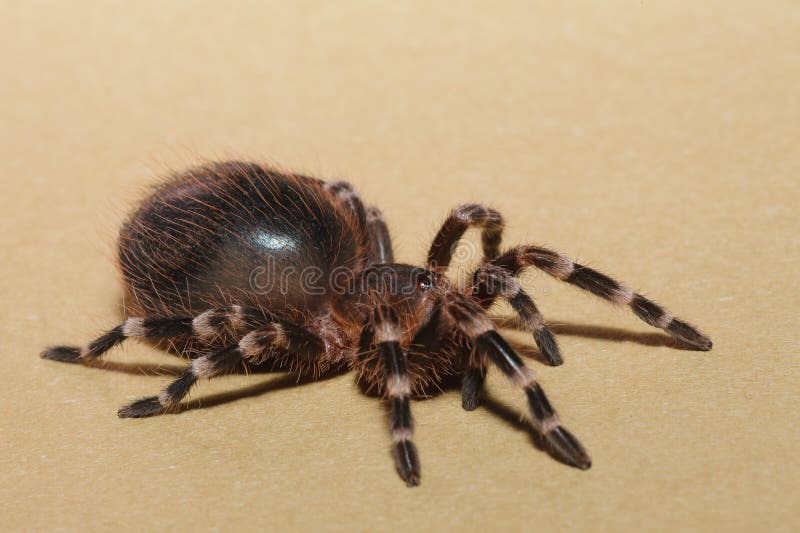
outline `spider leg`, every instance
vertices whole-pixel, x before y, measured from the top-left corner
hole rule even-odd
[[[349,182],[343,181],[326,182],[324,188],[328,191],[348,210],[352,212],[358,221],[359,227],[363,227],[366,222],[366,214],[364,205],[357,191]]]
[[[420,465],[417,450],[412,440],[414,427],[410,407],[411,382],[408,372],[407,356],[400,344],[401,330],[397,315],[391,307],[383,305],[376,308],[373,314],[374,341],[380,353],[384,377],[385,392],[389,399],[391,407],[391,418],[390,425],[394,444],[393,453],[398,473],[408,486],[417,486],[420,481]]]
[[[541,313],[530,296],[523,290],[515,276],[507,270],[490,264],[483,264],[473,273],[473,294],[484,309],[488,309],[498,296],[506,299],[518,315],[525,330],[531,332],[539,350],[550,365],[557,366],[563,363],[559,348],[555,337],[546,324]]]
[[[567,257],[557,252],[533,245],[522,245],[511,249],[492,261],[493,264],[504,268],[517,275],[522,269],[532,266],[542,270],[554,277],[592,293],[612,303],[620,305],[628,305],[637,317],[652,326],[662,329],[675,338],[704,351],[711,350],[712,340],[687,323],[673,316],[670,312],[619,282],[591,268],[575,263]]]
[[[468,411],[474,410],[481,404],[483,386],[486,378],[486,370],[485,365],[474,365],[470,364],[466,369],[462,379],[462,407]]]
[[[347,181],[337,181],[324,184],[325,189],[335,197],[336,201],[343,205],[345,209],[353,213],[360,227],[366,227],[368,251],[368,264],[382,264],[394,262],[392,246],[389,233],[381,211],[375,207],[365,208],[357,190]]]
[[[448,268],[456,245],[466,230],[472,226],[482,227],[482,244],[485,260],[492,260],[498,255],[504,224],[503,218],[496,210],[477,204],[464,204],[452,210],[436,235],[428,251],[427,264],[427,269],[443,272]]]
[[[326,353],[328,348],[325,342],[320,336],[303,326],[286,321],[271,323],[247,333],[239,342],[239,349],[247,363],[260,364],[283,354],[290,354],[294,362],[293,371],[304,372],[311,368],[320,370],[323,363],[321,359]]]
[[[471,340],[476,355],[486,358],[502,370],[512,383],[524,391],[527,397],[530,414],[534,426],[561,457],[572,465],[585,470],[592,465],[588,454],[579,442],[567,429],[562,426],[557,415],[531,370],[527,368],[519,356],[496,331],[492,322],[478,304],[458,293],[445,307],[460,329]]]
[[[382,213],[377,207],[371,206],[366,210],[366,222],[370,240],[369,264],[383,264],[394,263],[393,249],[389,232]]]
[[[290,352],[297,355],[299,359],[308,361],[315,360],[325,352],[325,344],[319,337],[304,328],[288,323],[274,322],[247,333],[236,345],[231,345],[199,357],[175,380],[158,395],[140,399],[120,409],[117,414],[122,418],[138,418],[161,414],[175,408],[199,378],[209,378],[233,371],[243,361],[257,364],[262,363],[275,356],[277,352]]]
[[[158,396],[145,397],[119,409],[117,414],[121,418],[142,418],[164,413],[176,407],[200,377],[208,378],[232,371],[242,360],[242,355],[237,345],[232,345],[199,357],[192,362],[177,379],[172,382]]]
[[[171,338],[183,336],[192,336],[206,340],[212,339],[224,331],[226,327],[242,327],[248,318],[248,309],[235,305],[228,307],[211,309],[196,316],[168,317],[140,317],[130,318],[105,333],[84,347],[70,346],[54,346],[46,349],[41,353],[42,358],[63,362],[76,363],[99,357],[125,340],[130,337],[156,339]]]

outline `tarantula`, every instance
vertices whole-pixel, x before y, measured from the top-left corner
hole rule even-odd
[[[206,164],[175,175],[151,194],[120,230],[118,256],[127,298],[126,320],[84,347],[52,346],[41,354],[46,359],[73,363],[94,360],[129,337],[149,339],[192,359],[191,365],[157,396],[145,397],[118,410],[122,418],[145,417],[175,410],[199,378],[210,378],[254,364],[315,376],[335,369],[350,368],[389,401],[394,460],[399,474],[409,487],[420,484],[420,464],[414,443],[410,399],[450,376],[462,376],[462,406],[469,411],[478,407],[488,364],[493,363],[526,395],[533,426],[563,461],[582,469],[590,468],[590,459],[582,444],[564,427],[532,372],[498,332],[485,311],[500,297],[509,303],[547,361],[554,366],[562,363],[557,342],[530,296],[519,285],[518,274],[531,266],[616,304],[628,306],[643,321],[700,350],[710,350],[712,341],[693,327],[626,286],[555,251],[532,245],[519,245],[500,253],[503,218],[493,209],[475,203],[453,209],[432,241],[424,267],[395,263],[389,232],[379,209],[365,206],[352,186],[344,181],[328,182],[250,162],[231,161]],[[484,259],[465,288],[459,287],[444,276],[457,243],[469,227],[481,228]]]

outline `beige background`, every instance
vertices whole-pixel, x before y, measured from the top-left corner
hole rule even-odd
[[[0,202],[2,394],[0,409],[0,527],[4,529],[201,528],[432,529],[436,528],[568,530],[674,529],[787,530],[799,527],[798,283],[800,182],[800,3],[723,1],[683,1],[429,3],[285,2],[3,2],[0,8]],[[562,465],[532,446],[529,434],[517,422],[523,399],[495,372],[487,382],[496,407],[466,414],[455,391],[415,405],[424,485],[406,490],[393,470],[381,403],[360,394],[351,374],[297,387],[280,375],[237,376],[200,384],[192,398],[206,407],[149,420],[119,420],[114,411],[128,401],[157,391],[183,362],[135,342],[110,356],[107,370],[47,363],[36,356],[47,343],[84,342],[119,319],[112,241],[121,219],[159,174],[199,159],[232,155],[266,158],[325,177],[346,177],[388,215],[399,260],[419,263],[445,211],[462,201],[483,201],[502,209],[510,223],[505,242],[545,243],[627,281],[710,333],[716,345],[710,354],[683,350],[627,313],[535,275],[526,283],[560,336],[566,364],[554,369],[530,360],[565,421],[590,450],[595,466],[585,473]],[[525,335],[510,330],[508,337],[532,347]]]

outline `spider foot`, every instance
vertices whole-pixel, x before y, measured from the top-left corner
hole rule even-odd
[[[406,483],[409,488],[420,485],[420,464],[416,448],[412,442],[408,440],[402,440],[395,443],[394,452],[398,472],[401,477]]]
[[[165,410],[158,397],[148,397],[136,401],[118,410],[118,416],[121,418],[142,418],[162,414]]]
[[[702,351],[710,351],[713,345],[711,339],[701,333],[696,329],[690,325],[678,319],[673,319],[667,327],[666,330],[669,334],[681,341],[690,345]]]
[[[571,433],[561,426],[557,426],[544,435],[547,441],[558,455],[569,464],[583,470],[591,468],[591,460],[583,447],[577,439]]]
[[[547,363],[552,366],[559,366],[563,364],[563,362],[557,342],[554,336],[550,330],[546,328],[542,328],[533,333],[534,339],[542,355]]]
[[[465,410],[470,411],[477,409],[480,405],[482,400],[482,391],[485,375],[483,370],[474,368],[470,368],[464,373],[462,384],[462,406]]]

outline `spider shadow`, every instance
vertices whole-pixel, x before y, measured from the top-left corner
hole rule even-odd
[[[178,414],[197,409],[205,409],[222,405],[243,399],[257,397],[268,393],[307,385],[331,379],[344,374],[345,370],[335,370],[316,377],[308,375],[299,375],[295,373],[281,373],[275,378],[247,387],[203,397],[183,402],[168,414]],[[276,374],[277,370],[257,368],[247,374]]]
[[[621,328],[556,321],[549,321],[548,326],[554,335],[573,336],[610,341],[619,343],[624,342],[631,342],[645,346],[664,347],[686,351],[699,351],[696,347],[681,342],[666,334],[655,331],[651,332],[637,332]],[[511,329],[525,331],[518,318],[505,317],[493,318],[494,325],[499,329]],[[514,348],[519,348],[519,352],[544,362],[537,350],[535,356],[532,349],[520,343],[515,343]]]
[[[84,367],[133,375],[142,375],[158,377],[172,377],[177,378],[185,370],[185,366],[166,365],[162,364],[136,363],[125,363],[101,359],[96,360],[89,360],[82,363]]]
[[[552,458],[560,463],[574,468],[578,468],[563,457],[552,447],[549,445],[543,435],[538,431],[527,421],[521,415],[518,411],[501,402],[496,400],[485,394],[484,394],[480,406],[487,409],[490,413],[510,426],[515,430],[527,433],[528,437],[535,448],[540,451],[546,453]]]
[[[318,376],[298,374],[278,365],[263,364],[259,365],[250,365],[246,368],[226,375],[270,375],[274,378],[241,388],[182,402],[164,414],[177,414],[196,409],[203,409],[217,406],[242,399],[256,397],[275,391],[293,388],[331,379],[347,372],[346,368],[334,368]],[[134,375],[144,375],[156,377],[165,377],[178,378],[185,370],[188,365],[181,366],[157,364],[127,363],[104,360],[95,360],[82,363],[85,367]],[[180,358],[183,362],[188,363],[192,359]],[[173,355],[170,351],[166,349],[166,353]]]
[[[570,467],[577,468],[550,446],[544,437],[523,415],[520,411],[494,398],[484,389],[478,409],[485,409],[492,415],[508,425],[513,429],[527,434],[534,447],[539,451],[547,454],[553,459]],[[447,376],[443,382],[440,390],[430,396],[438,396],[446,393],[461,392],[461,378],[457,376]],[[387,416],[390,411],[387,406]]]

